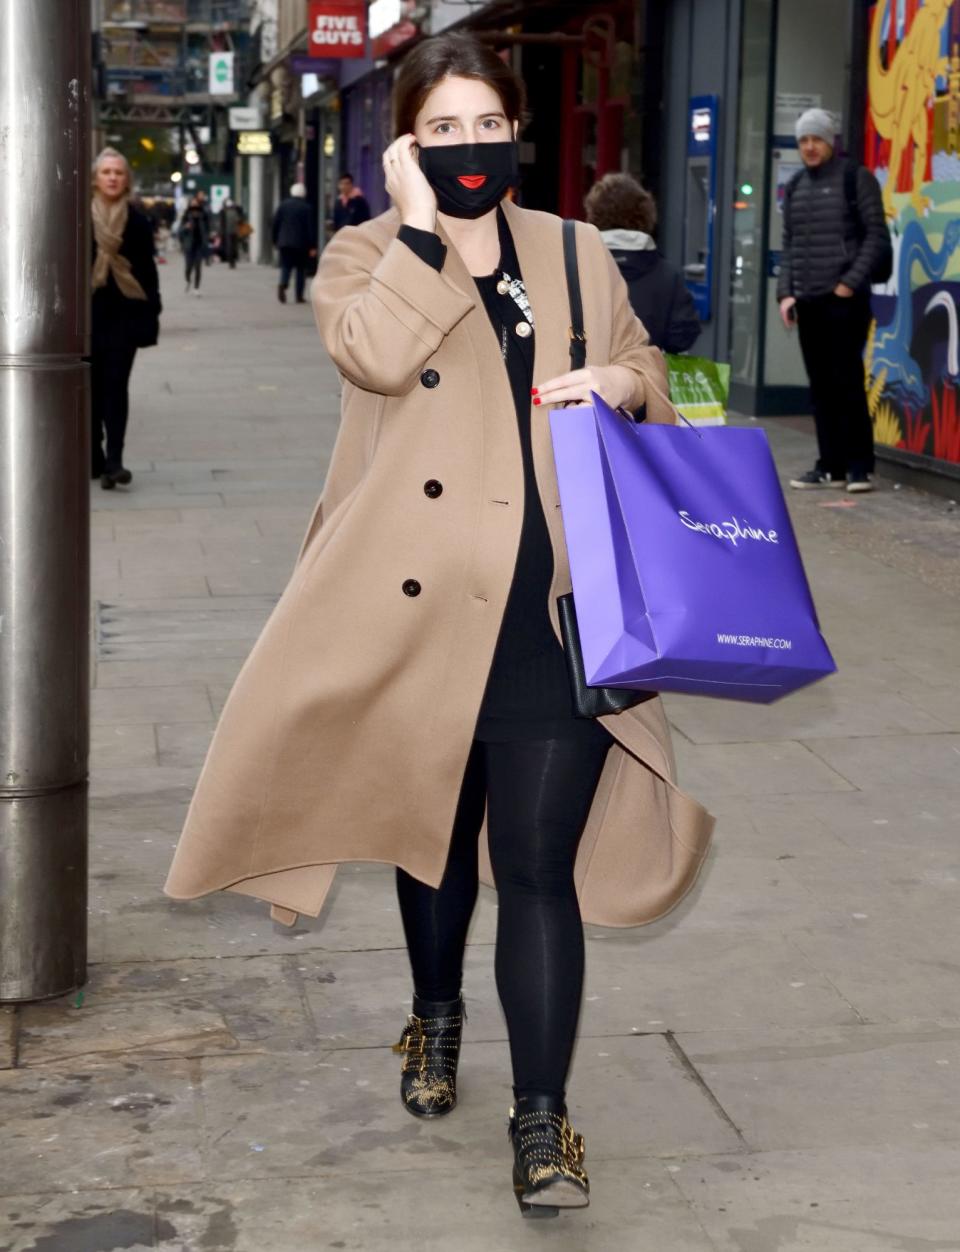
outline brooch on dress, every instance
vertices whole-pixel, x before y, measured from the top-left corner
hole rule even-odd
[[[509,295],[520,310],[525,320],[516,326],[515,331],[520,337],[525,338],[529,337],[535,325],[533,312],[522,279],[518,278],[512,278],[505,271],[497,284],[496,291],[501,295]]]

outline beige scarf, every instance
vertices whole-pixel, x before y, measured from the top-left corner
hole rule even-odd
[[[119,252],[128,218],[128,204],[125,195],[112,202],[95,193],[92,201],[92,212],[94,232],[97,246],[97,254],[92,273],[92,286],[94,290],[105,286],[111,272],[119,289],[124,296],[131,299],[146,300],[148,296],[132,273],[129,259]]]

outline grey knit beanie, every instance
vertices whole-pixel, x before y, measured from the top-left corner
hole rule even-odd
[[[798,142],[805,136],[810,135],[820,138],[833,147],[836,142],[836,125],[832,116],[825,110],[821,108],[811,108],[804,112],[799,118],[796,124],[796,138]]]

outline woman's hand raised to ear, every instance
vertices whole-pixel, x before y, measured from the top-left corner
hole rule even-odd
[[[386,180],[386,188],[399,212],[404,225],[431,232],[436,231],[437,203],[435,194],[420,168],[416,153],[416,140],[412,134],[405,134],[393,142],[384,153],[383,164]]]
[[[639,403],[635,398],[638,384],[637,373],[623,366],[612,365],[589,367],[573,371],[554,378],[533,387],[533,404],[554,405],[569,402],[589,403],[592,390],[615,409],[623,405],[635,409]]]

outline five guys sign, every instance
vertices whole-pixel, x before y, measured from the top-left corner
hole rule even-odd
[[[322,58],[361,58],[365,55],[366,32],[366,8],[364,0],[311,0],[309,8],[308,31],[308,50],[310,56]]]

